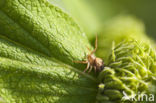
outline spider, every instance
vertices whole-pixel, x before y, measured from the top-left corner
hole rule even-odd
[[[84,61],[74,61],[72,62],[78,63],[87,64],[87,66],[85,70],[84,71],[85,73],[88,69],[88,73],[91,72],[91,71],[93,67],[95,72],[99,72],[102,71],[103,67],[104,69],[104,63],[102,59],[101,58],[97,58],[94,54],[96,52],[97,46],[97,34],[96,36],[95,44],[95,48],[92,52],[88,47],[88,49],[90,52],[90,54],[88,54],[86,59],[88,60]]]

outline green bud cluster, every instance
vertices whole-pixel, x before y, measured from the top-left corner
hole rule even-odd
[[[115,46],[113,42],[112,53],[109,58],[107,67],[105,67],[103,71],[100,73],[98,78],[100,82],[97,97],[97,103],[125,103],[126,101],[131,102],[124,98],[121,98],[124,96],[123,93],[124,92],[128,95],[129,99],[134,98],[135,95],[139,93],[139,95],[137,95],[137,97],[142,94],[147,93],[156,93],[156,89],[154,89],[156,86],[152,84],[154,83],[152,82],[156,80],[156,54],[154,50],[150,45],[149,43],[140,42],[133,39],[129,40],[122,41],[122,42]]]

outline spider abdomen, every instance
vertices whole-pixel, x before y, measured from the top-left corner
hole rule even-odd
[[[96,71],[102,71],[104,67],[104,63],[102,59],[100,58],[95,58],[95,63]]]

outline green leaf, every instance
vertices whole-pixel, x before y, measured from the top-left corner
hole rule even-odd
[[[76,59],[82,59],[86,53],[87,51],[86,46],[90,47],[84,32],[81,31],[79,27],[68,15],[64,13],[59,9],[53,6],[48,2],[45,0],[32,0],[34,1],[28,0],[3,0],[4,2],[3,6],[1,7],[0,14],[0,26],[1,26],[0,30],[0,34],[12,40],[32,49],[40,52],[45,54],[46,55],[51,57],[52,56],[60,60],[71,64],[71,60]]]
[[[100,25],[101,25],[97,16],[95,15],[94,8],[92,8],[86,0],[60,0],[62,1],[54,0],[50,0],[51,2],[56,4],[57,5],[62,8],[70,14],[71,14],[81,27],[83,27],[84,31],[86,32],[87,36],[90,40],[94,38],[96,33],[99,31]]]
[[[74,21],[65,13],[58,8],[49,3],[47,0],[0,0],[0,95],[6,102],[13,103],[20,103],[18,102],[27,103],[66,103],[94,103],[97,91],[96,87],[97,83],[94,77],[91,76],[82,72],[83,69],[80,70],[78,66],[74,65],[76,68],[72,67],[73,65],[73,60],[82,60],[88,52],[87,47],[91,48],[91,47],[84,33]]]

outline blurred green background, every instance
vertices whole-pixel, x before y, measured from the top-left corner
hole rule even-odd
[[[156,37],[156,29],[155,31],[156,23],[156,0],[50,0],[52,3],[60,7],[70,14],[84,30],[91,41],[95,33],[98,33],[104,29],[104,25],[113,18],[120,15],[130,15],[137,18],[138,19],[144,23],[146,29],[145,30],[146,34],[148,34],[151,38],[155,39]]]

